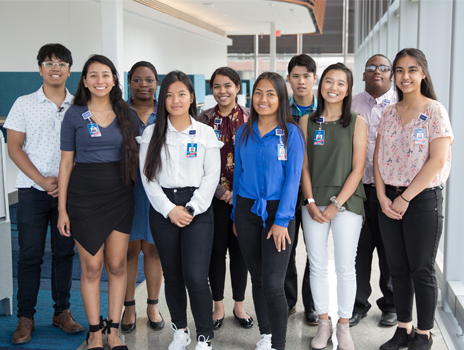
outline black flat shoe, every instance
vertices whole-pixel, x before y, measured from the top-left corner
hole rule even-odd
[[[86,344],[88,345],[89,335],[91,331],[93,333],[98,331],[104,328],[102,315],[101,317],[100,315],[100,323],[97,325],[89,325],[89,331],[87,334],[86,340]],[[102,347],[96,347],[92,348],[88,348],[88,350],[104,350],[104,348]]]
[[[394,312],[382,312],[382,314],[381,318],[379,322],[379,325],[387,327],[389,327],[397,325],[398,321],[397,320],[397,314]]]
[[[111,318],[110,320],[107,319],[102,322],[105,324],[103,329],[103,333],[107,332],[108,335],[111,334],[111,328],[115,328],[118,329],[119,327],[119,323],[113,323]],[[129,350],[127,346],[125,345],[117,345],[119,346],[110,347],[110,350]]]
[[[237,317],[236,313],[235,315],[235,310],[233,310],[233,314],[235,318],[239,324],[242,328],[248,329],[252,327],[254,323],[253,324],[253,319],[251,316],[247,319],[244,319]]]
[[[407,335],[407,330],[404,328],[400,328],[398,326],[393,337],[387,342],[380,346],[380,350],[397,350],[401,348],[402,347],[408,346],[413,340],[415,336],[415,332],[414,327],[409,335],[408,333]]]
[[[319,317],[316,311],[314,309],[312,310],[305,310],[305,319],[306,323],[312,326],[317,325],[318,325],[319,321]]]
[[[222,327],[225,316],[224,314],[224,317],[220,319],[213,320],[213,330],[216,330]]]
[[[162,319],[160,322],[156,322],[152,321],[151,320],[148,314],[148,310],[147,308],[148,323],[151,328],[156,331],[161,330],[164,326],[165,324],[164,319],[161,314],[159,311],[159,313]],[[147,304],[150,305],[154,305],[158,304],[158,299],[154,300],[147,299]]]
[[[136,321],[133,322],[135,323],[124,324],[122,321],[124,319],[125,311],[124,312],[121,320],[121,330],[126,333],[129,333],[135,330],[136,326]],[[129,302],[124,301],[124,306],[135,306],[135,300],[131,301],[127,301]],[[135,320],[136,320],[137,317],[135,313]]]
[[[353,313],[351,318],[349,320],[349,326],[352,327],[353,327],[359,324],[360,320],[366,317],[368,313],[364,314]]]

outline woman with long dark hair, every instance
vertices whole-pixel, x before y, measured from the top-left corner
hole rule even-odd
[[[251,274],[253,298],[261,336],[255,350],[285,349],[288,312],[284,288],[284,281],[291,250],[288,246],[293,241],[294,229],[294,217],[303,160],[304,143],[300,128],[294,122],[290,112],[286,84],[282,77],[276,73],[266,72],[260,75],[253,86],[251,111],[249,121],[240,127],[236,135],[234,176],[233,183],[233,210],[231,215],[244,259]]]
[[[438,246],[443,227],[442,189],[449,175],[451,164],[451,145],[454,139],[448,115],[446,111],[436,98],[425,55],[418,49],[409,48],[399,51],[393,63],[394,78],[400,102],[384,110],[378,129],[378,135],[374,158],[374,171],[377,194],[380,204],[379,221],[383,240],[392,277],[393,290],[398,319],[398,327],[393,337],[379,348],[383,350],[396,350],[411,343],[409,350],[428,350],[433,346],[430,331],[434,325],[434,315],[437,303],[437,285],[434,266]],[[412,326],[412,311],[414,295],[416,300],[417,316],[417,330]]]
[[[354,344],[349,331],[349,323],[352,313],[356,290],[355,263],[356,251],[363,220],[365,194],[362,182],[367,146],[367,125],[364,119],[356,113],[350,111],[351,106],[353,78],[351,70],[341,63],[328,66],[323,72],[318,89],[318,105],[316,111],[300,120],[307,147],[303,167],[301,182],[306,210],[302,210],[302,218],[306,245],[310,264],[311,290],[319,320],[317,333],[311,342],[312,349],[316,350],[325,348],[333,333],[331,319],[328,314],[329,308],[329,293],[327,240],[330,228],[333,234],[335,269],[337,276],[337,291],[338,311],[337,336],[339,350],[354,350]]]
[[[210,87],[218,105],[203,112],[199,115],[198,120],[212,127],[218,138],[225,145],[221,149],[221,173],[219,183],[213,199],[214,225],[214,238],[209,273],[209,279],[214,303],[213,322],[213,329],[217,329],[222,326],[225,315],[223,300],[226,271],[226,254],[229,249],[230,263],[230,273],[234,305],[233,314],[239,325],[245,328],[252,328],[253,320],[244,309],[245,292],[247,281],[247,268],[239,247],[238,241],[232,230],[233,222],[230,217],[232,209],[235,148],[235,138],[238,128],[248,120],[250,112],[249,108],[237,104],[237,95],[241,89],[240,78],[236,71],[228,67],[222,67],[215,70],[210,79]]]
[[[119,340],[118,325],[112,320],[119,320],[122,308],[126,286],[126,257],[134,210],[133,182],[137,173],[137,144],[135,140],[139,123],[135,111],[131,111],[123,99],[116,69],[109,59],[101,55],[93,55],[85,62],[73,104],[67,112],[63,120],[61,136],[61,148],[62,152],[58,182],[59,188],[59,214],[58,227],[62,235],[73,238],[77,246],[82,268],[81,283],[81,293],[90,329],[87,337],[88,349],[103,349],[101,331],[107,331],[109,347],[113,350],[123,350],[128,348]],[[104,323],[100,313],[100,292],[99,285],[104,262],[108,275],[108,318]]]
[[[147,304],[148,325],[154,330],[161,330],[164,326],[164,320],[158,309],[158,299],[162,282],[162,268],[157,249],[154,243],[149,224],[149,212],[150,204],[143,187],[141,180],[140,171],[138,171],[137,178],[134,185],[135,209],[127,256],[127,285],[124,303],[124,312],[121,321],[121,329],[125,332],[132,332],[136,327],[135,296],[135,289],[138,270],[139,254],[143,251],[145,277],[148,297]],[[157,102],[154,97],[159,81],[156,69],[149,61],[139,61],[133,65],[128,74],[128,83],[133,96],[127,101],[130,106],[136,110],[140,123],[140,137],[147,126],[154,124],[156,117],[156,108]]]
[[[219,181],[220,167],[220,149],[223,143],[218,140],[212,128],[196,121],[196,101],[192,82],[184,72],[175,71],[168,74],[163,80],[160,90],[156,123],[146,128],[140,140],[140,168],[144,187],[152,206],[150,210],[150,225],[153,238],[158,250],[165,278],[165,294],[172,321],[172,327],[175,333],[168,350],[184,350],[191,342],[186,315],[187,301],[186,288],[188,291],[192,313],[195,321],[197,337],[196,350],[211,349],[211,341],[213,334],[211,293],[208,282],[208,274],[213,238],[213,214],[211,202]]]

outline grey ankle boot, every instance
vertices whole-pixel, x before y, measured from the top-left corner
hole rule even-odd
[[[312,339],[311,344],[312,349],[315,350],[321,350],[327,347],[327,344],[329,340],[331,340],[332,335],[333,331],[331,318],[329,316],[329,319],[319,319],[319,322],[317,331],[316,336]]]
[[[338,350],[355,350],[355,348],[350,332],[350,328],[349,323],[345,324],[337,323],[336,332],[336,334],[338,342]]]

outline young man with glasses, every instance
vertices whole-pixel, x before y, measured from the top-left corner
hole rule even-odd
[[[370,285],[371,269],[374,249],[376,248],[379,260],[380,276],[379,283],[383,296],[377,300],[377,304],[382,313],[379,324],[383,326],[393,326],[397,324],[397,318],[392,289],[390,270],[387,263],[385,249],[381,238],[379,224],[377,215],[379,204],[376,193],[373,169],[373,157],[377,136],[377,128],[383,111],[386,107],[399,101],[396,92],[392,89],[391,84],[393,77],[390,60],[384,55],[376,54],[367,61],[363,75],[363,80],[365,84],[365,90],[353,97],[351,109],[364,117],[368,127],[368,143],[364,173],[362,178],[367,199],[364,203],[365,209],[365,219],[359,240],[356,261],[356,271],[357,289],[355,302],[352,316],[349,322],[351,327],[357,325],[362,318],[366,317],[371,305],[368,300],[372,290]]]
[[[7,141],[9,156],[18,167],[19,171],[15,185],[18,190],[17,218],[19,251],[18,270],[18,291],[17,296],[19,321],[12,339],[13,344],[29,343],[34,326],[34,315],[40,283],[41,265],[43,261],[47,231],[49,224],[51,233],[52,269],[51,289],[54,303],[54,313],[51,324],[67,333],[77,333],[83,331],[83,327],[75,321],[69,309],[74,253],[74,242],[72,238],[61,236],[57,228],[58,212],[58,174],[60,159],[60,140],[61,122],[66,111],[71,105],[73,97],[65,87],[65,83],[70,74],[72,62],[71,52],[61,44],[47,44],[40,49],[37,57],[40,74],[43,78],[43,84],[38,91],[18,98],[11,109],[4,125],[7,130]]]

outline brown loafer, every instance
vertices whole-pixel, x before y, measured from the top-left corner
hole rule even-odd
[[[15,344],[21,344],[26,343],[31,341],[31,334],[34,329],[35,326],[34,319],[29,318],[25,317],[21,317],[18,321],[17,328],[12,338],[12,343]]]
[[[61,314],[57,316],[53,315],[53,326],[57,328],[61,328],[65,333],[78,333],[83,331],[85,329],[80,324],[75,321],[70,310],[64,310]]]

